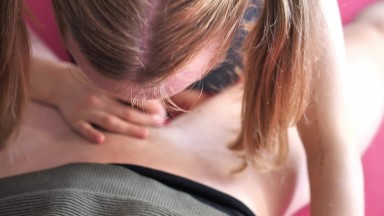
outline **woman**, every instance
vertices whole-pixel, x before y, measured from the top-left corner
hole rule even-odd
[[[330,20],[337,20],[337,3],[326,5],[321,1],[265,1],[263,11],[256,26],[252,29],[244,46],[246,50],[245,69],[244,106],[242,128],[238,142],[233,146],[234,150],[244,150],[246,161],[258,167],[269,167],[283,163],[288,151],[287,138],[287,128],[299,120],[298,125],[307,155],[311,190],[313,212],[321,215],[328,214],[362,214],[363,201],[361,165],[357,151],[351,147],[352,139],[341,85],[345,68],[340,24]],[[176,2],[168,4],[117,3],[112,6],[105,2],[89,5],[84,1],[84,9],[77,3],[54,1],[56,15],[67,47],[87,77],[100,88],[121,99],[135,102],[135,99],[156,98],[172,95],[188,86],[203,75],[220,60],[222,51],[226,50],[230,43],[234,28],[247,4],[243,1],[230,2],[213,1],[208,4],[201,2]],[[125,19],[121,18],[127,15],[128,8],[135,8],[138,14],[148,14],[145,19],[132,19],[136,12],[131,14]],[[317,100],[308,106],[308,96],[312,92]],[[305,118],[301,118],[304,110],[309,119],[317,123],[307,123]],[[340,209],[336,212],[331,211],[331,205],[337,205]],[[189,28],[189,22],[194,23],[193,32]],[[92,31],[97,31],[93,38],[88,36]],[[355,208],[351,208],[351,203],[356,203]],[[127,19],[131,18],[127,29]],[[176,19],[177,23],[168,22]],[[125,58],[132,55],[136,58]],[[311,79],[313,88],[309,86]],[[109,11],[102,10],[109,7]]]
[[[302,123],[301,131],[308,130],[302,134],[308,157],[312,192],[312,196],[319,198],[312,200],[313,212],[321,215],[324,212],[328,214],[332,213],[336,215],[345,214],[361,213],[362,209],[361,200],[362,196],[353,196],[348,193],[357,193],[362,190],[356,190],[355,186],[359,187],[361,183],[359,178],[353,179],[347,177],[351,174],[351,167],[355,168],[356,162],[356,156],[351,147],[346,148],[346,137],[335,136],[340,132],[341,126],[335,119],[331,118],[337,110],[332,97],[330,101],[329,95],[319,90],[317,93],[318,99],[330,106],[324,107],[323,113],[317,112],[318,106],[314,105],[310,107],[309,111],[314,111],[318,115],[325,118],[319,118],[318,124],[315,127],[318,136],[313,136],[316,138],[320,137],[325,140],[323,145],[314,145],[313,141],[307,139],[306,136],[310,136],[313,128]],[[267,61],[282,63],[278,66],[288,66],[288,69],[283,71],[291,71],[290,69],[295,68],[295,65],[290,65],[285,58],[288,57],[279,52],[287,48],[286,52],[290,53],[292,50],[284,44],[287,40],[284,34],[276,34],[282,29],[280,25],[266,25],[266,27],[261,26],[253,31],[251,35],[258,41],[266,41],[265,44],[261,43],[257,48],[261,50],[260,55],[256,53],[255,58],[264,60],[260,62],[269,62]],[[291,118],[284,119],[267,117],[269,116],[276,117],[273,113],[260,120],[258,116],[255,117],[257,121],[259,125],[263,125],[268,127],[259,127],[258,132],[255,137],[247,137],[247,130],[243,130],[245,134],[240,138],[245,139],[244,145],[252,144],[250,147],[245,146],[246,152],[252,152],[255,146],[261,148],[259,144],[266,144],[267,148],[269,145],[271,151],[277,151],[284,155],[285,151],[280,151],[281,148],[273,147],[273,139],[282,132],[282,138],[284,138],[284,132],[288,127],[287,123],[291,123]],[[321,55],[327,63],[320,61],[319,67],[324,69],[323,67],[328,66],[328,71],[338,71],[338,62],[334,62],[341,56],[336,54],[340,52],[332,46],[330,46],[333,50],[327,50]],[[273,104],[273,98],[269,100],[268,91],[263,93],[263,90],[258,90],[259,94],[245,94],[245,102],[257,101],[247,99],[247,95],[252,96],[258,96],[262,104],[251,104],[250,107],[256,107],[253,105],[258,105],[260,112],[265,113],[265,109],[269,107],[269,104]],[[268,13],[268,11],[281,12],[285,10],[273,10],[277,8],[282,9],[284,8],[279,6],[294,6],[292,5],[280,5],[281,1],[275,5],[266,1],[265,11],[261,17],[260,25],[270,22],[274,22],[273,16],[278,14]],[[99,79],[98,74],[92,74],[92,70],[87,70],[91,79],[103,87],[113,92],[118,95],[122,93],[119,89],[108,89],[111,85],[105,85],[105,79]],[[299,19],[295,21],[291,20],[294,25],[305,24],[297,21],[303,16],[295,16],[295,13],[306,12],[305,6],[307,6],[305,2],[299,2],[294,11],[292,8],[292,19]],[[330,76],[324,76],[324,71],[317,81],[316,89],[327,88],[335,88],[331,85],[326,85]],[[280,67],[274,67],[270,68],[266,66],[262,68],[263,73],[260,79],[264,79],[263,76],[270,74],[268,71],[275,75],[279,74],[274,71]],[[335,8],[329,10],[325,10],[326,6],[321,4],[320,11],[324,12],[324,17],[328,18],[330,11],[336,12]],[[327,45],[334,44],[340,38],[336,37],[324,37],[330,40],[325,40]],[[326,31],[318,34],[330,36],[326,33],[332,26],[327,18],[325,26]],[[298,31],[291,34],[289,39],[293,40],[296,32],[307,33],[304,28],[302,32],[298,26],[295,26]],[[340,207],[337,212],[330,210],[329,202]],[[329,125],[329,123],[334,123],[334,130],[326,131],[322,128]],[[250,75],[249,71],[260,66],[251,67],[247,66],[249,62],[246,62],[246,74]],[[257,163],[265,161],[260,154],[253,162]],[[277,99],[278,106],[273,106],[277,109],[276,112],[279,113],[278,108],[282,106],[281,101]],[[274,37],[269,37],[268,34],[279,36],[277,41],[273,40],[268,42],[268,40],[277,39]],[[244,111],[247,116],[253,114],[246,108]],[[355,203],[355,209],[351,209],[348,203]],[[253,83],[246,82],[245,90],[252,89],[247,86]],[[268,55],[264,55],[266,51],[277,51]],[[251,140],[256,138],[257,145],[253,145]],[[259,29],[263,32],[267,37],[262,34],[257,34]],[[348,184],[344,184],[345,178],[350,180]],[[339,80],[337,73],[332,78]],[[337,193],[339,188],[344,188],[341,193]],[[74,56],[81,61],[81,55]],[[276,42],[281,42],[279,46],[274,46]],[[75,53],[80,54],[76,51],[76,47],[72,47]],[[280,85],[270,86],[273,87],[285,87]],[[343,184],[339,181],[336,179],[343,179]],[[302,55],[297,55],[298,59],[302,58]],[[347,190],[350,186],[355,190]],[[249,127],[253,127],[253,124],[248,123]],[[293,114],[298,110],[293,108]],[[82,65],[83,70],[88,66]],[[316,151],[320,148],[321,154]],[[254,159],[254,157],[246,157],[249,159]],[[343,116],[341,112],[337,116]],[[319,172],[319,166],[323,168]],[[310,20],[305,14],[302,15]],[[280,26],[276,29],[271,27]],[[275,80],[282,77],[275,77]],[[284,157],[277,157],[278,160]],[[268,49],[272,45],[272,50]],[[299,46],[301,43],[296,44],[292,43]],[[321,186],[327,186],[323,189]],[[248,81],[253,79],[245,79]],[[289,117],[293,115],[285,115]],[[247,125],[246,121],[243,125]],[[302,37],[297,38],[302,40]],[[287,83],[290,83],[288,78]],[[151,95],[156,97],[156,94]],[[301,8],[302,10],[296,9]],[[335,51],[334,53],[330,51]],[[242,128],[247,129],[247,127]]]

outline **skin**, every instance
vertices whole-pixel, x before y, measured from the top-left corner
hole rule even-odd
[[[229,91],[201,106],[198,111],[184,115],[162,130],[153,128],[148,141],[141,141],[115,134],[108,134],[108,143],[104,146],[81,145],[83,141],[66,127],[56,114],[50,114],[47,109],[32,106],[31,112],[18,139],[7,152],[0,154],[1,177],[57,166],[71,162],[96,162],[100,163],[119,162],[133,163],[155,168],[183,176],[221,190],[236,197],[249,206],[260,215],[282,215],[288,206],[288,215],[309,200],[307,188],[302,186],[308,184],[308,175],[312,197],[312,215],[363,215],[362,179],[359,178],[361,169],[359,159],[359,153],[366,148],[383,114],[384,91],[374,92],[384,86],[383,65],[379,57],[383,55],[383,49],[373,49],[369,46],[384,47],[384,31],[381,25],[384,21],[375,21],[363,16],[345,30],[345,41],[349,67],[347,71],[340,23],[335,22],[338,16],[335,4],[321,5],[327,21],[327,30],[336,34],[325,38],[329,50],[318,66],[323,72],[317,81],[317,89],[322,91],[315,92],[323,103],[311,105],[306,114],[310,117],[311,124],[301,121],[298,126],[304,145],[293,128],[290,134],[290,159],[285,167],[277,171],[265,173],[247,169],[243,172],[235,175],[230,171],[240,163],[235,153],[227,150],[225,145],[236,136],[227,131],[237,130],[239,125],[237,116],[240,110],[238,97],[239,91]],[[352,116],[358,116],[363,112],[368,119],[361,122],[357,118],[353,118],[357,131],[366,131],[356,134],[356,138],[352,140],[345,112],[350,107],[358,107],[358,113],[352,110]],[[358,88],[364,93],[355,95],[354,101],[348,101],[347,95],[356,91],[346,91],[348,84],[352,90]],[[365,100],[366,95],[377,95],[376,101]],[[334,83],[349,82],[341,87]],[[204,129],[208,123],[213,132]],[[307,158],[308,174],[305,165],[305,154]],[[367,73],[362,74],[359,68],[364,68]],[[44,116],[49,118],[45,121],[40,121]],[[367,82],[374,78],[377,82]],[[377,106],[376,111],[370,109]]]
[[[31,103],[27,112],[24,125],[16,141],[10,144],[6,152],[0,153],[0,177],[10,176],[33,171],[56,167],[64,164],[80,162],[134,164],[152,168],[188,178],[229,194],[239,199],[255,212],[261,215],[275,215],[274,211],[282,212],[289,201],[295,179],[296,169],[291,159],[284,168],[284,182],[282,182],[278,172],[258,172],[248,167],[239,173],[234,171],[241,166],[242,162],[237,153],[229,150],[226,146],[236,138],[240,125],[241,85],[228,90],[197,107],[189,113],[181,116],[168,125],[160,129],[150,128],[151,134],[145,141],[117,134],[107,133],[107,142],[103,145],[90,145],[83,139],[73,132],[54,109],[35,103]],[[304,158],[297,156],[303,153],[302,147],[291,151],[291,158]],[[268,204],[273,198],[275,203],[279,203],[273,211],[269,209]],[[280,191],[281,195],[267,193],[276,189]],[[206,130],[206,124],[211,125],[210,130]]]

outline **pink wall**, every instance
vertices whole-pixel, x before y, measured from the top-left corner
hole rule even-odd
[[[341,13],[343,19],[343,23],[345,24],[351,21],[358,13],[361,9],[362,8],[375,1],[377,0],[338,0]]]
[[[27,4],[29,9],[32,13],[32,16],[27,18],[27,22],[29,25],[46,44],[60,59],[67,60],[69,59],[62,42],[55,20],[51,4],[51,0],[25,0],[26,4]]]

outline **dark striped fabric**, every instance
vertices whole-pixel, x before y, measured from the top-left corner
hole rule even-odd
[[[207,205],[186,193],[171,188],[161,183],[150,178],[145,177],[123,167],[111,165],[91,164],[72,164],[53,169],[0,179],[0,216],[7,216],[62,215],[100,216],[135,215],[139,216],[154,215],[167,215],[171,216],[176,215],[203,215],[214,216],[227,215],[214,208]]]

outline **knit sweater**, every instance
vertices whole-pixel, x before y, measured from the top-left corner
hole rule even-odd
[[[28,215],[77,215],[82,216],[103,215],[107,216],[120,215],[207,215],[209,216],[226,215],[216,209],[205,204],[192,196],[177,190],[171,188],[161,183],[150,178],[145,177],[125,168],[119,166],[95,164],[71,164],[56,168],[27,174],[0,179],[0,216],[10,215],[15,216]]]

